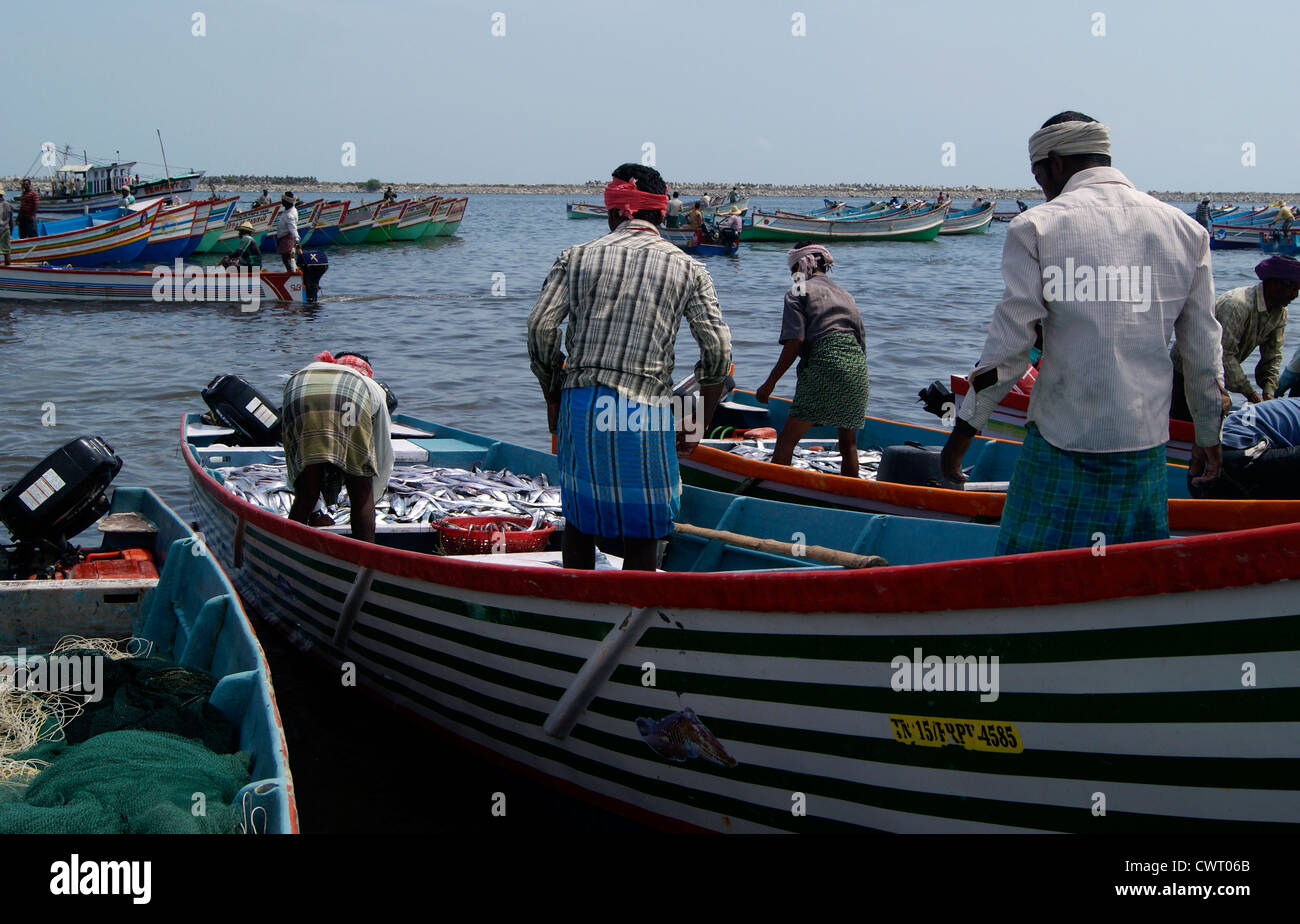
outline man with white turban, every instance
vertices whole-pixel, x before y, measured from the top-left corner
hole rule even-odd
[[[1095,546],[1099,532],[1107,544],[1168,538],[1166,452],[1173,368],[1169,356],[1169,340],[1176,331],[1197,435],[1191,470],[1198,483],[1217,477],[1221,463],[1220,328],[1215,317],[1208,234],[1190,216],[1139,191],[1111,164],[1109,129],[1083,113],[1064,112],[1048,120],[1029,140],[1031,171],[1048,200],[1011,221],[1003,254],[1004,295],[994,314],[983,352],[971,375],[973,392],[962,404],[941,460],[947,477],[962,481],[961,461],[971,441],[1023,373],[1040,322],[1043,354],[1028,413],[1026,437],[1008,490],[997,547],[998,554]]]

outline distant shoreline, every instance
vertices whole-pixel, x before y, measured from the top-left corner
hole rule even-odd
[[[1041,191],[1036,188],[1008,188],[965,186],[862,184],[739,184],[737,188],[746,197],[820,197],[836,199],[887,199],[894,196],[932,199],[941,193],[956,199],[995,198],[1013,204],[1015,199],[1042,200]],[[404,183],[386,183],[377,191],[366,188],[365,183],[322,182],[295,184],[294,194],[341,193],[378,196],[390,184],[397,194],[480,195],[510,194],[521,195],[562,195],[585,201],[601,202],[604,182],[590,182],[582,184]],[[1292,201],[1300,200],[1300,193],[1147,190],[1151,195],[1163,201],[1196,201],[1207,195],[1215,202],[1266,203],[1281,199]],[[712,193],[729,191],[731,185],[694,182],[670,187],[681,190],[687,199],[707,191]],[[221,193],[258,193],[270,183],[269,179],[232,185],[217,184]],[[21,178],[3,178],[7,195],[17,195]],[[48,179],[39,178],[36,189],[48,188]],[[277,186],[272,193],[283,191]]]

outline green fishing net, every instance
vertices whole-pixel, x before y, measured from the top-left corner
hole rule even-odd
[[[46,741],[12,756],[16,760],[39,760],[49,765],[24,780],[0,783],[0,833],[232,833],[240,830],[239,813],[231,806],[241,788],[250,781],[250,757],[237,751],[238,730],[207,701],[216,681],[206,673],[182,668],[164,657],[103,660],[102,699],[82,704],[82,712],[65,725],[61,739]],[[83,651],[63,651],[64,655],[95,654]]]

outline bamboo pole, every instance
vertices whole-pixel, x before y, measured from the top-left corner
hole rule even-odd
[[[882,557],[874,555],[861,555],[814,545],[804,546],[796,550],[794,544],[772,539],[760,538],[723,530],[710,529],[677,522],[674,526],[676,533],[707,539],[714,539],[733,545],[754,550],[793,557],[801,557],[847,568],[856,569],[888,566],[888,562]]]

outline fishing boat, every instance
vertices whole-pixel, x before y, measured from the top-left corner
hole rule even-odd
[[[164,178],[139,180],[133,174],[134,162],[105,164],[65,164],[57,168],[53,188],[42,194],[39,203],[40,213],[52,216],[65,216],[86,213],[118,204],[123,186],[129,187],[135,199],[168,196],[178,203],[186,202],[190,198],[197,182],[204,175],[204,171],[188,172]]]
[[[251,778],[229,803],[240,830],[252,833],[298,833],[299,821],[284,732],[267,661],[235,589],[201,539],[151,490],[135,487],[109,489],[102,516],[94,524],[102,537],[98,548],[75,550],[55,565],[39,561],[29,572],[16,566],[32,563],[21,543],[0,553],[0,622],[9,664],[51,650],[63,638],[130,640],[137,655],[147,648],[187,669],[208,672],[217,683],[206,701],[237,729],[239,750],[251,757]],[[65,484],[54,469],[68,475],[63,460],[47,466],[43,474],[33,485],[40,505],[64,503],[59,494],[76,489],[75,483]],[[118,753],[105,774],[129,774],[133,771],[125,753]],[[188,817],[193,803],[188,792],[184,804],[170,810]]]
[[[152,270],[85,269],[73,267],[35,266],[13,264],[0,267],[0,300],[52,300],[160,302],[194,302],[254,304],[262,302],[306,302],[306,291],[302,275],[260,270],[256,276],[240,274],[238,269],[215,266],[182,266],[181,274],[165,264]]]
[[[390,229],[390,239],[396,241],[411,241],[436,232],[435,215],[440,211],[441,199],[436,196],[429,199],[414,201],[405,209],[400,218]]]
[[[301,235],[301,242],[303,247],[315,247],[326,246],[335,242],[339,234],[342,217],[349,203],[344,200],[324,202],[309,231]]]
[[[268,233],[272,233],[281,207],[278,202],[267,206],[255,207],[242,212],[232,211],[224,223],[221,232],[213,243],[208,247],[206,252],[215,254],[232,253],[238,245],[239,239],[238,227],[245,222],[251,223],[254,237],[263,237]]]
[[[232,197],[205,200],[211,203],[211,208],[203,234],[193,252],[198,253],[209,252],[225,230],[226,224],[234,210],[238,200],[238,196]]]
[[[1026,434],[1026,426],[1030,395],[1013,392],[1007,395],[993,411],[986,432],[994,436],[1019,442],[1023,441]],[[1170,418],[1170,438],[1166,445],[1166,453],[1169,460],[1185,464],[1190,460],[1195,441],[1194,424]],[[952,374],[950,378],[950,386],[955,398],[955,409],[959,409],[970,388],[967,376]]]
[[[999,519],[1021,444],[998,438],[976,437],[964,459],[971,483],[959,489],[854,478],[774,464],[743,452],[749,447],[737,439],[707,439],[695,453],[680,460],[683,480],[703,487],[792,502],[834,506],[883,513],[988,522]],[[1167,465],[1168,514],[1170,530],[1178,534],[1228,531],[1300,522],[1300,500],[1219,500],[1191,499],[1185,465]],[[857,435],[858,448],[903,446],[909,443],[941,447],[951,431],[914,425],[868,416]],[[717,423],[748,410],[767,411],[760,424],[750,417],[749,424],[779,432],[788,415],[790,399],[773,396],[764,407],[749,390],[734,390],[715,419]],[[836,430],[814,426],[800,447],[835,445]]]
[[[572,219],[587,218],[596,218],[603,219],[607,218],[607,208],[603,205],[588,203],[566,203],[566,211],[567,217]],[[701,212],[706,216],[715,216],[727,213],[734,207],[741,209],[741,214],[745,214],[750,209],[750,197],[743,197],[733,202],[728,200],[724,197],[722,201],[713,203],[707,207],[702,207]],[[696,200],[690,197],[683,197],[683,212],[688,207],[688,203]]]
[[[450,236],[456,233],[464,217],[469,197],[460,197],[445,201],[435,213],[429,234],[433,236]]]
[[[980,206],[957,211],[950,211],[940,227],[940,235],[975,234],[981,234],[986,233],[993,217],[996,200],[992,200]]]
[[[295,205],[298,211],[298,226],[300,244],[304,246],[313,229],[324,204],[323,198],[309,202],[302,202]],[[260,247],[264,253],[272,253],[276,251],[277,237],[276,229],[272,226],[261,238]]]
[[[368,204],[348,204],[340,223],[339,233],[334,241],[339,244],[358,244],[364,240],[373,226],[376,213],[382,205],[382,199]]]
[[[429,555],[437,540],[377,534],[377,545],[302,526],[234,495],[221,480],[229,456],[191,413],[182,424],[181,441],[197,523],[248,607],[333,668],[320,681],[337,684],[339,664],[353,664],[361,686],[516,769],[632,818],[677,831],[1235,833],[1297,830],[1300,824],[1300,619],[1295,609],[1300,525],[1175,540],[995,558],[993,527],[796,506],[684,487],[679,522],[717,530],[700,537],[681,527],[669,540],[660,573],[565,570],[554,551],[460,556]],[[474,466],[559,477],[553,455],[399,414],[428,464],[466,470]],[[997,684],[959,685],[927,668],[935,659],[999,670]],[[886,558],[885,567],[845,570],[807,557],[816,545]],[[737,543],[747,537],[807,545],[803,556],[754,551]],[[1242,685],[1242,663],[1272,665]]]
[[[1240,215],[1234,213],[1229,216],[1227,221],[1211,221],[1209,228],[1211,249],[1258,249],[1261,232],[1267,231],[1277,219],[1280,209],[1274,206],[1265,206]]]
[[[191,203],[168,208],[164,207],[158,214],[144,249],[136,259],[142,262],[158,262],[171,260],[191,253],[201,238],[211,206],[206,203]]]
[[[741,241],[761,240],[833,242],[838,241],[928,241],[936,239],[949,207],[949,201],[940,206],[905,215],[852,219],[815,219],[786,217],[754,210],[752,222],[741,231]]]
[[[735,241],[729,245],[720,243],[697,242],[695,232],[687,229],[672,229],[661,227],[660,232],[662,237],[694,256],[735,256],[739,249],[739,241]]]
[[[73,220],[86,223],[87,227],[48,235],[13,239],[11,243],[11,258],[14,263],[31,263],[54,262],[74,266],[99,266],[107,263],[132,261],[139,258],[147,243],[154,224],[162,208],[161,202],[137,212],[132,212],[119,218],[100,222],[87,218]]]
[[[801,219],[845,219],[843,220],[896,216],[922,211],[927,206],[910,203],[891,207],[884,203],[875,203],[867,206],[853,207],[841,202],[824,208],[801,213],[788,210],[777,209],[769,213],[782,217]]]
[[[412,200],[400,200],[386,204],[381,203],[375,214],[374,220],[369,230],[363,239],[363,243],[383,243],[390,240],[392,231],[400,221],[407,207]]]
[[[1268,254],[1277,254],[1294,257],[1300,252],[1300,241],[1297,237],[1300,232],[1292,231],[1284,233],[1279,230],[1261,232],[1258,237],[1259,247],[1262,252]]]

